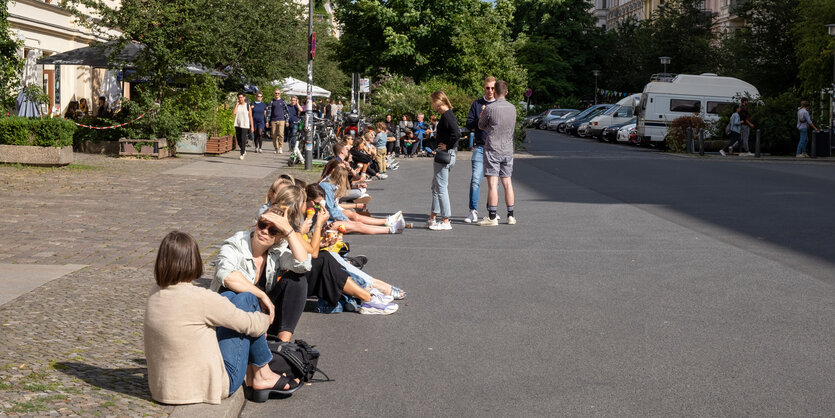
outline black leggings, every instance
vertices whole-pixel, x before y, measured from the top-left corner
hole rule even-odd
[[[307,278],[307,282],[308,296],[315,296],[320,300],[325,300],[332,306],[337,305],[339,299],[343,293],[343,290],[348,279],[348,274],[330,252],[324,251],[318,253],[318,257],[312,259],[312,270],[306,274]]]
[[[262,147],[263,139],[265,131],[264,128],[256,128],[254,132],[254,144],[256,148],[260,150]]]
[[[235,127],[236,133],[237,144],[240,149],[240,153],[242,156],[245,152],[248,139],[248,135],[249,129],[247,128]]]
[[[308,283],[304,276],[300,274],[289,271],[281,275],[274,287],[268,294],[276,309],[274,322],[270,326],[267,334],[274,335],[284,331],[294,332],[305,306],[308,292]]]

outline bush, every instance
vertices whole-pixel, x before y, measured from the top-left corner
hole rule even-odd
[[[119,115],[126,121],[131,121],[145,113],[144,117],[131,124],[124,127],[125,137],[136,139],[154,139],[167,138],[170,144],[176,144],[186,127],[178,113],[176,100],[164,97],[160,104],[156,104],[154,93],[140,89],[133,99],[125,102]]]
[[[683,152],[686,150],[687,128],[694,128],[695,132],[697,132],[706,126],[702,118],[698,116],[681,116],[683,117],[676,118],[669,127],[666,139],[666,146],[669,151],[676,152]]]
[[[73,144],[76,148],[82,143],[86,141],[117,141],[121,138],[127,136],[124,128],[119,128],[99,130],[90,128],[78,127],[73,136]],[[112,126],[123,122],[124,121],[100,118],[86,117],[77,122],[81,124],[91,126]],[[120,119],[121,111],[116,117]]]
[[[750,142],[752,149],[755,145],[756,130],[761,129],[761,151],[773,154],[794,154],[799,136],[796,126],[797,112],[800,105],[801,98],[790,92],[785,92],[775,97],[765,97],[760,100],[749,102],[748,108],[754,127],[751,131]]]
[[[71,121],[59,118],[32,119],[19,117],[8,117],[4,118],[0,118],[0,144],[17,145],[29,145],[49,147],[62,147],[72,145],[73,141],[73,134],[76,128],[75,124]]]

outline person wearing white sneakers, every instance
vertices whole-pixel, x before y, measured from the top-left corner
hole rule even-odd
[[[251,108],[247,105],[244,93],[238,93],[235,107],[233,110],[234,120],[234,124],[238,146],[240,147],[240,159],[243,160],[246,153],[246,147],[248,139],[248,132],[254,132],[254,127]]]
[[[484,159],[484,173],[487,178],[488,188],[488,197],[487,208],[489,214],[476,224],[480,226],[497,226],[498,184],[500,177],[505,193],[505,197],[508,213],[507,223],[511,226],[515,224],[514,208],[515,198],[511,180],[513,165],[513,158],[514,146],[513,141],[516,119],[516,107],[505,99],[508,89],[507,82],[500,80],[495,83],[495,91],[496,101],[482,110],[479,120],[478,127],[485,132]]]
[[[432,207],[427,224],[430,230],[452,230],[450,221],[451,209],[448,188],[450,170],[455,165],[455,156],[460,136],[460,130],[450,102],[445,93],[439,90],[431,94],[430,102],[434,110],[441,114],[436,133],[434,146],[435,154],[435,159],[433,163],[434,173],[432,188]],[[449,157],[446,161],[439,161],[445,154]],[[439,213],[443,220],[437,223],[436,218]]]
[[[326,207],[330,215],[330,229],[338,229],[339,225],[344,225],[348,233],[375,234],[399,234],[407,227],[401,211],[386,218],[377,218],[361,215],[349,210],[343,211],[339,204],[339,199],[343,197],[348,188],[347,169],[341,164],[335,166],[330,176],[318,182],[325,194]]]
[[[470,187],[469,192],[469,213],[464,222],[471,223],[478,221],[478,211],[477,211],[481,181],[484,174],[483,160],[484,142],[484,132],[478,128],[478,121],[481,113],[484,108],[495,101],[495,97],[494,93],[495,89],[496,78],[492,76],[485,77],[483,86],[484,92],[484,97],[472,102],[466,121],[466,127],[471,131],[474,136],[474,141],[472,145],[472,155],[471,160],[472,170]]]

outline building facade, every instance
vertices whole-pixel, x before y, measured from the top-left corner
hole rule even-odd
[[[85,66],[72,66],[32,65],[37,58],[88,46],[94,42],[105,41],[77,22],[72,14],[58,5],[58,0],[17,0],[8,3],[9,23],[15,37],[21,41],[23,45],[19,52],[28,65],[23,74],[30,74],[23,82],[39,84],[50,97],[50,106],[45,112],[63,114],[71,101],[86,98],[91,108],[95,105],[95,100],[101,93],[105,73],[105,69],[95,69]],[[109,2],[114,5],[119,2]]]

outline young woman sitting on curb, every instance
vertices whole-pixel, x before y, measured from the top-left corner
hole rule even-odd
[[[401,233],[406,226],[401,211],[386,218],[375,218],[358,214],[350,210],[343,211],[338,202],[348,188],[347,169],[340,165],[333,167],[331,174],[319,183],[325,193],[326,206],[330,215],[332,229],[336,229],[343,224],[348,233],[354,232],[364,234],[390,234]]]
[[[253,293],[226,292],[221,295],[191,283],[203,274],[203,264],[196,241],[187,233],[172,231],[162,240],[157,254],[154,271],[155,283],[147,300],[144,322],[144,343],[147,362],[149,386],[153,400],[168,404],[210,403],[219,404],[245,384],[262,395],[273,391],[289,393],[299,388],[302,383],[274,373],[268,366],[272,356],[264,335],[275,315],[271,304],[264,305]]]

